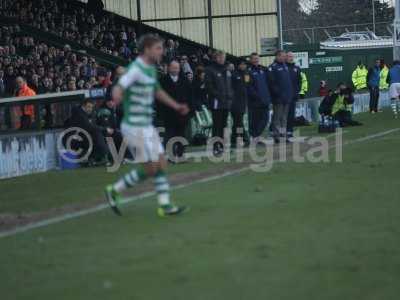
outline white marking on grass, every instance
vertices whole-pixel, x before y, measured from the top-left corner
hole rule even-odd
[[[91,208],[82,210],[77,212],[69,213],[60,216],[37,222],[6,231],[0,233],[0,238],[8,237],[43,227],[63,222],[69,220],[89,215],[109,208],[108,204],[101,204]],[[174,186],[173,190],[180,190],[198,184],[205,183],[240,174],[252,169],[248,166],[237,170],[224,172],[224,173],[193,181],[193,182],[185,184],[181,184]],[[400,131],[400,128],[393,129],[359,138],[352,141],[345,142],[344,145],[350,145],[376,139],[396,132]],[[146,198],[152,197],[157,194],[154,192],[147,192],[136,196],[125,199],[121,202],[124,204],[130,204]],[[336,146],[334,144],[331,148]]]

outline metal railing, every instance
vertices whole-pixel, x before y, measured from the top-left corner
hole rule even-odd
[[[338,36],[344,33],[348,32],[369,31],[373,31],[374,23],[363,23],[361,24],[354,24],[340,25],[321,27],[299,28],[295,28],[285,29],[283,32],[283,38],[286,43],[304,44],[305,42],[311,44],[319,43],[328,39],[328,38]],[[392,37],[393,33],[393,22],[379,22],[375,24],[375,33],[379,36],[388,37]]]

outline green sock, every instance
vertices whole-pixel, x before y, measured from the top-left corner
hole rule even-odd
[[[159,206],[163,207],[171,205],[170,200],[170,186],[168,182],[167,177],[164,171],[160,171],[155,175],[154,180],[155,190],[156,190],[158,197],[157,196]]]
[[[132,187],[141,182],[147,179],[147,176],[143,168],[137,168],[139,169],[134,169],[130,172],[126,174],[119,180],[113,185],[114,190],[119,193],[127,189]]]

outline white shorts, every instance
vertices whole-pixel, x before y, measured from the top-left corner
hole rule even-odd
[[[393,99],[398,99],[400,96],[400,83],[394,83],[390,85],[389,94],[390,94],[390,98]]]
[[[164,154],[164,148],[161,142],[158,131],[152,126],[146,127],[136,127],[128,125],[123,123],[121,126],[121,130],[124,140],[128,147],[134,157],[135,162],[140,163],[154,162],[158,162],[160,155]]]

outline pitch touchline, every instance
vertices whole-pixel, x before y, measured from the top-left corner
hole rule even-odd
[[[80,212],[68,213],[63,215],[16,228],[8,231],[0,232],[0,238],[8,237],[39,228],[63,222],[69,220],[81,217],[101,211],[109,208],[108,204],[101,204],[92,208],[79,211]],[[251,170],[250,165],[237,170],[225,172],[222,174],[215,175],[185,184],[179,184],[174,186],[172,190],[178,190],[192,186],[197,184],[206,183],[227,177],[233,176]],[[379,133],[370,135],[350,141],[344,143],[343,146],[359,143],[375,139],[400,131],[400,128],[396,128]],[[122,204],[126,204],[136,202],[143,199],[155,196],[156,192],[147,192],[136,196],[122,200]],[[337,145],[334,145],[329,148],[335,147]]]

